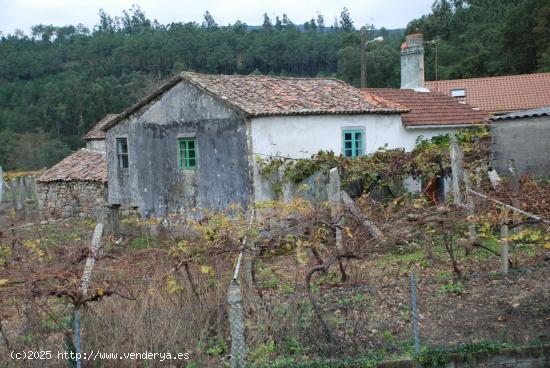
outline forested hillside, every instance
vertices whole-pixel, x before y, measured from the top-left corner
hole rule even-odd
[[[357,86],[360,73],[360,32],[345,7],[335,24],[326,24],[322,14],[316,14],[306,23],[296,24],[285,15],[271,19],[265,14],[261,26],[249,26],[239,21],[227,26],[218,25],[207,11],[202,23],[174,23],[165,26],[150,20],[137,6],[119,16],[112,16],[100,10],[98,24],[91,30],[80,25],[70,26],[35,25],[30,36],[19,32],[0,38],[0,165],[7,169],[31,169],[50,165],[83,144],[81,136],[98,120],[107,113],[120,112],[177,71],[190,70],[208,73],[241,74],[254,73],[295,76],[334,76]],[[438,0],[434,5],[431,13],[409,23],[407,31],[422,31],[426,40],[439,39],[439,78],[485,76],[550,70],[550,5],[548,0]],[[385,42],[370,44],[368,50],[368,84],[373,87],[399,87],[399,46],[403,39],[403,30],[377,30],[367,26],[369,39],[378,35],[385,36]],[[427,45],[426,64],[427,79],[434,79],[434,54],[432,45]]]

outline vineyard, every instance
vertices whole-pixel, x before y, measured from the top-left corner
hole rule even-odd
[[[379,361],[410,357],[427,366],[443,366],[451,351],[465,355],[522,346],[541,346],[550,342],[550,293],[547,280],[550,276],[550,182],[527,177],[495,179],[488,171],[487,132],[461,134],[454,143],[447,138],[420,142],[412,154],[389,149],[353,161],[322,152],[308,160],[271,159],[264,162],[262,172],[275,188],[285,181],[298,182],[317,171],[338,168],[342,187],[337,196],[319,204],[300,199],[257,203],[253,211],[236,206],[195,219],[176,214],[160,219],[121,218],[116,234],[102,231],[103,225],[86,219],[27,224],[11,212],[3,213],[0,235],[0,366],[18,366],[9,357],[9,352],[28,350],[127,352],[137,351],[189,353],[189,361],[171,361],[174,366],[201,367],[224,367],[234,358],[238,341],[235,317],[242,323],[247,363],[253,367],[375,366]],[[440,201],[429,184],[434,178],[457,175],[457,167],[462,171],[460,183]],[[86,366],[163,366],[159,361],[81,362]],[[398,190],[398,183],[410,176],[423,179],[424,189],[419,194]],[[27,366],[59,366],[58,360],[27,362]],[[231,284],[237,287],[242,299],[227,299]],[[415,351],[414,320],[418,322],[420,351]],[[416,306],[411,301],[411,272],[415,276]],[[363,194],[352,199],[348,194],[354,188],[361,188]],[[242,317],[232,312],[233,301],[242,308]],[[462,154],[449,154],[458,147]]]

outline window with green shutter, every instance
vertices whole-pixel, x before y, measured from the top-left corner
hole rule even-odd
[[[364,134],[364,130],[360,129],[354,129],[352,130],[343,130],[342,135],[343,143],[343,147],[342,152],[345,157],[355,157],[364,155],[365,145]]]
[[[197,169],[198,150],[196,138],[179,138],[178,141],[178,165],[180,169],[193,170]]]

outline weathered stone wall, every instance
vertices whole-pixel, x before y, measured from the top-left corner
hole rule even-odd
[[[107,186],[104,184],[96,182],[73,181],[71,182],[41,182],[37,183],[37,190],[38,204],[40,215],[45,218],[69,218],[73,217],[88,218],[98,218],[106,206]]]

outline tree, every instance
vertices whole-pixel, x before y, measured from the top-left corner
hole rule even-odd
[[[295,27],[294,23],[291,21],[287,15],[288,14],[283,14],[282,23],[282,28],[285,30],[294,29]]]
[[[204,15],[204,22],[203,20],[202,26],[203,28],[212,29],[217,28],[217,24],[214,19],[212,15],[210,14],[208,10],[207,10]]]
[[[279,17],[280,16],[276,16],[275,29],[276,31],[280,31],[283,30],[283,25]]]
[[[349,11],[346,7],[344,7],[340,15],[340,26],[342,30],[346,32],[350,32],[354,30],[353,20],[351,18]]]
[[[60,151],[59,142],[73,150],[83,145],[82,135],[106,114],[122,111],[142,98],[175,72],[185,70],[209,73],[242,74],[257,73],[273,75],[337,77],[355,85],[359,83],[360,33],[355,29],[347,8],[326,33],[325,19],[321,13],[304,24],[304,33],[285,15],[270,19],[265,13],[262,27],[250,31],[244,23],[238,21],[228,26],[218,26],[209,12],[205,14],[205,24],[175,22],[165,26],[149,19],[139,7],[135,6],[114,18],[100,9],[97,24],[91,32],[82,25],[71,26],[39,25],[33,27],[33,39],[21,31],[0,35],[0,133],[3,141],[15,142],[23,137],[27,142],[35,136],[23,136],[41,131],[48,140],[57,140],[53,145],[42,144],[43,150]],[[456,78],[550,71],[550,7],[547,0],[438,0],[430,13],[410,22],[407,30],[423,32],[427,41],[439,36],[444,40],[439,45],[439,73],[441,78]],[[385,43],[370,45],[367,59],[368,85],[374,87],[399,87],[399,48],[404,39],[402,30],[373,30],[370,36],[384,35]],[[426,78],[434,79],[435,48],[428,43],[425,48]],[[6,156],[0,146],[0,162],[7,167],[27,166],[33,160]],[[26,150],[34,147],[26,143]]]
[[[338,52],[338,70],[337,77],[351,84],[358,85],[360,80],[360,51],[358,47],[350,46],[346,46]]]
[[[109,16],[103,9],[99,9],[99,12],[98,12],[100,19],[99,23],[95,28],[97,32],[115,32],[118,28],[118,21]]]
[[[146,18],[145,14],[138,5],[133,4],[129,11],[123,10],[123,16],[119,18],[119,20],[122,26],[122,30],[127,33],[140,33],[153,28],[150,20]]]
[[[311,19],[311,20],[304,23],[303,26],[303,30],[307,32],[312,31],[316,31],[317,29],[317,25],[314,18]]]
[[[317,24],[319,31],[323,32],[325,27],[324,18],[323,14],[322,14],[319,12],[317,12]]]
[[[273,28],[272,22],[267,13],[264,13],[263,16],[263,20],[262,29],[267,30],[272,30]]]
[[[52,38],[56,31],[56,28],[52,25],[47,25],[39,24],[41,25],[36,25],[31,27],[32,35],[34,37],[40,37],[43,42],[51,42],[51,38]]]

